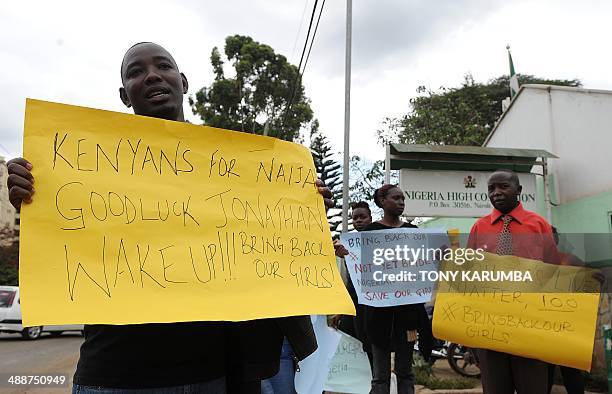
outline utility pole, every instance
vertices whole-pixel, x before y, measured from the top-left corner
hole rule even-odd
[[[342,211],[342,232],[348,232],[349,180],[350,153],[349,149],[350,125],[350,97],[351,75],[351,60],[352,26],[352,0],[347,0],[346,17],[346,33],[345,56],[345,108],[344,131],[344,150],[343,173],[343,188]]]

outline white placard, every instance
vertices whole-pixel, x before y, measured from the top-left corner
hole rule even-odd
[[[422,170],[400,169],[400,187],[406,196],[404,215],[409,216],[454,217],[481,217],[490,213],[492,209],[487,190],[487,180],[493,172],[473,171],[456,171]],[[517,173],[522,187],[522,192],[520,199],[525,209],[536,211],[536,197],[535,174],[527,173]]]

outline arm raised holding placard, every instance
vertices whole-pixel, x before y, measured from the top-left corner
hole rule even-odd
[[[32,197],[35,191],[34,186],[34,178],[30,171],[32,170],[33,165],[23,158],[16,158],[9,161],[7,164],[8,173],[7,184],[9,191],[9,199],[11,203],[19,213],[22,202],[29,203],[32,201]]]
[[[31,203],[33,195],[35,191],[34,186],[34,178],[31,172],[33,165],[23,158],[16,158],[9,161],[7,165],[9,176],[7,179],[7,184],[9,191],[9,200],[19,213],[22,203]],[[327,209],[334,207],[335,203],[331,198],[332,196],[331,190],[326,186],[322,180],[317,179],[316,183],[318,192],[323,196],[325,205]]]
[[[217,321],[195,321],[146,324],[147,319],[143,324],[94,324],[85,326],[86,334],[76,372],[73,380],[77,391],[83,386],[95,386],[105,388],[142,389],[171,387],[201,392],[225,391],[229,359],[235,357],[226,345],[226,339],[236,342],[236,337],[229,335],[228,325],[236,328],[237,324]],[[135,115],[184,123],[183,106],[183,95],[187,93],[188,84],[185,75],[181,73],[173,57],[161,46],[148,42],[141,42],[128,49],[121,64],[121,76],[122,86],[119,90],[121,100],[129,108],[133,108]],[[45,166],[36,160],[29,161],[22,158],[16,158],[8,162],[9,177],[7,181],[10,202],[17,210],[33,201],[35,192],[33,170],[36,165],[40,170]],[[292,323],[299,338],[303,339],[302,358],[316,347],[316,341],[308,335],[312,328],[309,322],[294,316],[281,323]],[[269,355],[280,349],[281,340],[276,349],[265,348],[265,354],[253,352],[253,358],[262,365],[266,364],[266,372],[277,367],[278,360],[271,360]],[[318,179],[316,185],[327,207],[333,206],[331,191]],[[29,259],[30,274],[49,264],[48,259]],[[44,221],[47,213],[35,205],[29,208],[37,208],[37,215],[29,217],[30,223]],[[34,242],[23,243],[22,248],[30,250],[40,247]],[[37,175],[39,185],[47,181],[40,171]],[[264,330],[275,341],[281,334]],[[50,191],[45,187],[38,191],[40,197]],[[245,377],[239,375],[236,381],[228,383],[239,384]],[[268,375],[255,374],[254,381]],[[259,340],[251,335],[244,335],[250,340]],[[66,161],[66,165],[71,167],[71,163]]]

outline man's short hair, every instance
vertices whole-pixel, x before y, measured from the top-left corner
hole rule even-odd
[[[493,173],[502,172],[509,174],[510,176],[511,181],[515,182],[516,186],[520,186],[520,180],[516,172],[512,170],[508,169],[498,169]]]
[[[156,45],[165,50],[170,58],[174,63],[176,67],[178,67],[176,62],[172,55],[162,46],[156,43],[143,41],[144,42],[138,42],[134,44],[125,51],[121,64],[120,71],[122,82],[123,80],[123,69],[125,64],[125,60],[128,53],[134,48],[138,46],[147,44]]]

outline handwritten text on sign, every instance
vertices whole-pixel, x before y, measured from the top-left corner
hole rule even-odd
[[[353,313],[352,305],[338,274],[322,199],[315,186],[316,174],[309,151],[302,146],[276,139],[170,121],[38,101],[27,100],[23,156],[32,162],[36,186],[35,202],[22,209],[21,280],[25,324],[104,323],[116,324],[205,320],[242,320],[265,317],[322,313]]]
[[[341,234],[341,242],[349,253],[345,258],[348,271],[358,297],[358,304],[382,307],[426,302],[430,300],[434,287],[434,283],[426,274],[432,271],[437,271],[438,262],[435,257],[440,255],[441,248],[449,243],[447,235],[443,230],[435,229],[398,228],[394,229]]]
[[[459,265],[444,261],[442,271],[447,265],[453,270],[460,268],[467,270],[492,269],[507,272],[517,270],[530,272],[534,280],[530,282],[514,282],[508,281],[492,282],[439,282],[433,320],[433,330],[436,337],[478,348],[484,348],[541,360],[557,365],[562,365],[590,371],[599,293],[594,293],[593,288],[598,286],[584,268],[553,265],[512,256],[500,256],[486,253],[484,263]]]
[[[349,393],[361,393],[366,394],[370,392],[372,375],[370,364],[367,355],[363,349],[363,344],[358,340],[339,331],[341,337],[334,355],[329,364],[328,371],[328,376],[323,389],[328,392]]]

